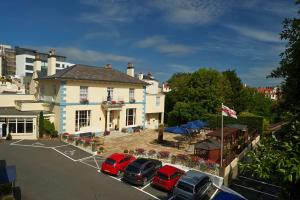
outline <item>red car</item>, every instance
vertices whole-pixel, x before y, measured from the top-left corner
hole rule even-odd
[[[111,155],[102,163],[101,170],[101,171],[106,173],[119,176],[125,169],[128,165],[136,159],[134,156],[128,154],[120,153],[115,153]]]
[[[169,165],[165,165],[158,170],[156,175],[154,177],[152,183],[152,185],[164,189],[168,191],[172,191],[173,188],[181,176],[185,174],[186,173],[182,170],[175,167]]]

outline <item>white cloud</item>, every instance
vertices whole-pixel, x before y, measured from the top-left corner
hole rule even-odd
[[[100,24],[122,23],[126,23],[131,22],[136,19],[137,16],[145,14],[147,9],[141,5],[140,5],[138,1],[120,0],[88,0],[82,1],[82,3],[91,7],[92,7],[93,11],[85,12],[81,14],[81,19],[85,21],[92,22]]]
[[[217,0],[212,1],[210,0],[163,0],[165,1],[158,0],[153,1],[153,5],[161,11],[167,21],[177,24],[195,24],[200,25],[207,24],[213,22],[223,15],[227,8],[230,7],[232,1],[228,0],[227,1]]]
[[[141,48],[153,48],[157,51],[164,54],[173,55],[179,55],[191,53],[195,53],[199,48],[199,47],[181,44],[170,42],[166,37],[157,35],[158,36],[154,36],[148,37],[135,43],[134,46]]]
[[[120,55],[105,53],[97,51],[91,50],[84,50],[74,47],[56,47],[57,51],[63,55],[67,56],[68,60],[85,63],[97,63],[102,62],[100,63],[119,62],[135,62],[138,60],[132,57]]]
[[[86,5],[93,7],[94,10],[82,13],[81,18],[82,20],[101,24],[118,23],[127,23],[139,19],[154,10],[159,12],[158,16],[162,16],[165,21],[177,24],[194,24],[201,25],[211,23],[218,19],[231,5],[233,1],[231,0],[213,0],[215,1],[207,0],[155,0],[147,1],[133,0],[82,0],[81,2]]]
[[[162,45],[158,46],[158,50],[162,53],[169,54],[183,54],[194,53],[197,49],[198,48],[186,45],[176,44],[164,44],[166,45]]]
[[[146,48],[155,46],[163,44],[166,44],[167,43],[167,39],[163,36],[151,36],[153,37],[148,37],[142,40],[139,41],[134,45],[141,48]]]
[[[177,72],[191,72],[196,71],[191,67],[186,65],[176,64],[169,64],[168,66],[170,67],[172,71]]]
[[[264,42],[272,42],[277,43],[281,42],[279,34],[269,31],[256,29],[248,27],[243,26],[231,25],[226,26],[242,35],[253,39],[256,40]]]
[[[277,66],[277,64],[271,64],[264,65],[260,67],[256,67],[248,68],[250,69],[246,72],[239,75],[243,81],[245,83],[250,86],[256,86],[254,87],[263,86],[272,86],[279,85],[282,81],[282,79],[266,78]]]

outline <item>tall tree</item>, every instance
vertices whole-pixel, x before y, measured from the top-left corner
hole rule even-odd
[[[227,105],[231,107],[237,111],[238,113],[242,111],[243,111],[243,107],[241,107],[240,100],[241,94],[243,87],[242,81],[241,80],[237,75],[235,70],[227,70],[223,72],[222,73],[228,81],[229,81],[232,92],[232,95],[228,97],[226,97],[227,103]]]
[[[283,30],[281,34],[281,39],[288,41],[285,51],[281,55],[282,59],[278,68],[271,73],[270,77],[278,78],[282,78],[284,79],[281,90],[282,94],[282,106],[290,112],[295,113],[299,113],[300,109],[300,66],[300,20],[298,15],[298,18],[289,19],[285,19],[283,23]],[[300,4],[300,0],[297,0],[296,4]],[[300,13],[299,9],[298,14]]]
[[[300,20],[298,15],[298,18],[291,19],[287,19],[284,21],[283,30],[281,34],[281,38],[288,41],[285,52],[281,55],[282,59],[278,68],[271,73],[271,77],[279,78],[283,78],[284,80],[281,86],[282,97],[281,106],[287,114],[283,128],[275,133],[274,138],[266,136],[262,140],[259,146],[248,154],[249,158],[248,161],[241,164],[241,168],[251,173],[255,176],[264,179],[271,180],[278,179],[283,188],[282,193],[282,199],[300,199],[300,156],[300,100],[299,102],[300,92],[299,88],[300,84]],[[300,4],[300,0],[296,0],[296,4]]]

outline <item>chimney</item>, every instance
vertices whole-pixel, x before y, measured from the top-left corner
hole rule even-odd
[[[51,49],[49,52],[48,59],[48,63],[47,76],[50,76],[55,74],[56,72],[56,58],[55,49]]]
[[[128,63],[127,70],[127,75],[132,76],[130,77],[134,77],[134,67],[132,63]]]
[[[40,55],[37,51],[35,54],[35,57],[33,65],[34,65],[33,68],[33,77],[32,77],[33,79],[38,78],[38,72],[42,71],[41,70],[41,62]]]
[[[143,80],[143,73],[139,73],[138,78],[140,79],[138,80]]]
[[[112,64],[106,64],[104,68],[108,69],[112,69]]]

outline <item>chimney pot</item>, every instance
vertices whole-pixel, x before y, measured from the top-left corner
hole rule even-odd
[[[106,64],[105,67],[107,69],[112,69],[112,64]]]

